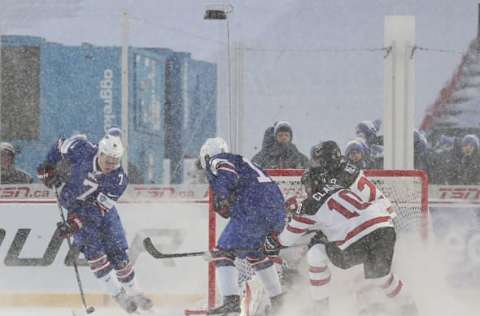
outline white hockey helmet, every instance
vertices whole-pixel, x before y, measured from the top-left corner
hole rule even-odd
[[[122,157],[124,152],[124,148],[122,143],[120,137],[111,135],[105,135],[100,141],[98,147],[99,153],[103,154],[110,157],[116,158],[120,160]]]
[[[199,157],[202,168],[203,169],[205,169],[207,160],[211,157],[218,154],[223,153],[229,152],[229,150],[228,146],[226,142],[223,138],[219,137],[215,137],[217,138],[208,138],[202,146],[200,150],[200,153]]]

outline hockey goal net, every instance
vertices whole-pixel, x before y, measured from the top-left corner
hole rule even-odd
[[[365,170],[364,174],[381,189],[384,194],[392,203],[397,215],[394,221],[397,232],[400,236],[404,233],[409,232],[418,233],[418,238],[424,240],[428,239],[428,177],[424,171],[414,170]],[[266,170],[267,174],[279,185],[284,195],[285,199],[295,196],[302,198],[305,194],[301,185],[301,177],[304,171],[295,169],[277,169],[275,170]],[[225,224],[223,220],[218,220],[216,214],[213,209],[212,195],[210,192],[209,205],[209,225],[208,229],[209,239],[209,250],[215,246],[218,235],[221,231],[221,227]],[[215,275],[215,266],[210,262],[208,270],[208,308],[213,307],[218,301],[217,289]],[[240,277],[247,280],[253,276],[254,272],[245,265],[245,262],[239,262],[237,266],[240,271]],[[201,311],[187,310],[185,315],[201,314],[206,312]],[[247,283],[245,287],[245,296],[250,295],[250,290]],[[241,315],[252,315],[247,311],[243,311]],[[248,296],[246,299],[248,305]]]

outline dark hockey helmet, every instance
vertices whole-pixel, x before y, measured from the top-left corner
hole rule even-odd
[[[327,181],[326,173],[324,169],[320,167],[311,167],[306,169],[301,179],[301,182],[304,187],[307,194],[310,195],[321,190],[325,185]]]
[[[334,141],[328,140],[321,143],[312,147],[310,155],[312,167],[317,168],[322,168],[326,171],[332,171],[338,168],[340,164],[341,160],[341,151],[337,143]]]

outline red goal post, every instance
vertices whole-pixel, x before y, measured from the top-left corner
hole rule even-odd
[[[418,170],[364,170],[364,174],[377,185],[392,203],[397,214],[395,221],[396,226],[400,232],[413,230],[417,231],[422,239],[428,239],[428,176],[424,171]],[[304,169],[275,169],[265,171],[274,181],[278,183],[286,199],[292,196],[300,196],[304,195],[300,180],[304,172]],[[217,218],[213,208],[212,192],[209,192],[209,215],[208,236],[209,250],[215,246],[217,238]],[[214,307],[216,299],[215,268],[211,262],[208,269],[208,307]]]

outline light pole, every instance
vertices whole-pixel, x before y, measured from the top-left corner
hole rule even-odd
[[[238,151],[237,136],[238,136],[236,114],[233,107],[232,101],[231,66],[230,24],[228,19],[229,15],[233,12],[233,6],[230,4],[219,4],[217,5],[209,5],[206,9],[204,15],[204,20],[225,20],[226,22],[227,55],[227,81],[228,115],[228,138],[229,144],[233,152]]]

